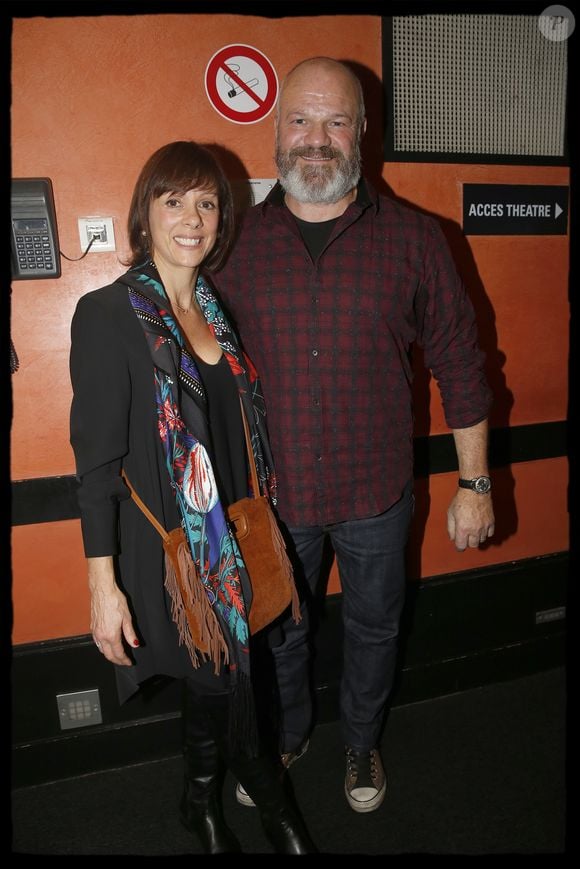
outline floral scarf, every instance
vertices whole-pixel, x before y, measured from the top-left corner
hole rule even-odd
[[[183,336],[167,302],[167,296],[154,265],[150,263],[130,270],[118,280],[128,286],[129,300],[145,334],[153,362],[158,431],[166,461],[166,466],[183,527],[200,582],[219,623],[220,639],[217,652],[209,655],[217,672],[228,662],[233,685],[249,682],[249,633],[245,599],[250,587],[244,563],[234,537],[230,531],[218,493],[211,461],[204,443],[209,443],[205,393],[195,361],[185,346]],[[265,408],[260,383],[255,370],[243,352],[213,293],[201,275],[196,284],[196,297],[210,329],[226,358],[236,382],[249,426],[261,490],[275,503],[275,479],[265,426]]]

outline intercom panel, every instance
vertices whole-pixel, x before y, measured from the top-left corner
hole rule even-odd
[[[61,277],[61,270],[58,236],[53,194],[51,181],[47,178],[16,178],[11,181],[11,246],[12,276],[13,280],[24,280]]]

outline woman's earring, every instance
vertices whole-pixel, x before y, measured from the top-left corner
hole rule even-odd
[[[147,232],[144,230],[142,230],[141,233],[142,236],[145,237],[147,236]]]

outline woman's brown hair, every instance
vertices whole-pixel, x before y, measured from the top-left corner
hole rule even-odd
[[[207,147],[192,141],[176,141],[163,146],[153,153],[140,172],[133,193],[128,218],[128,233],[131,255],[128,265],[133,267],[151,258],[150,246],[149,207],[151,201],[168,192],[182,194],[192,189],[216,190],[219,207],[219,223],[216,243],[201,267],[209,271],[216,270],[222,265],[228,253],[234,234],[234,208],[230,185],[218,161]]]

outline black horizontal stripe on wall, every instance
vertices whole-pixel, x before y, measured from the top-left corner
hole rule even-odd
[[[80,514],[77,499],[77,491],[78,485],[75,475],[38,478],[12,482],[12,509],[11,521],[13,526],[35,524],[79,518]]]
[[[78,485],[74,475],[55,477],[37,478],[12,482],[11,524],[15,526],[45,523],[80,518],[76,494]],[[495,429],[490,430],[490,467],[502,467],[519,462],[543,460],[567,455],[567,433],[565,420]],[[452,434],[416,438],[414,442],[414,476],[420,477],[457,470],[457,458]]]
[[[490,468],[504,467],[515,463],[560,457],[567,454],[567,425],[565,421],[559,421],[493,429],[490,430],[489,443]],[[450,472],[457,469],[457,459],[453,437],[449,434],[414,438],[414,477],[423,477],[433,474]]]

